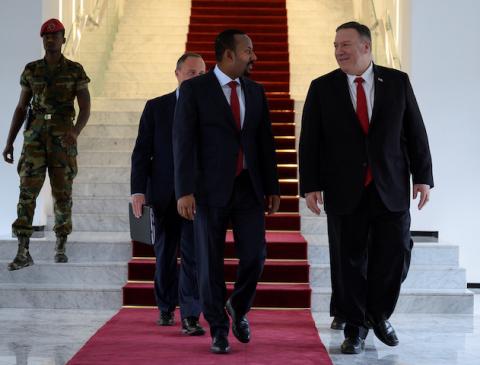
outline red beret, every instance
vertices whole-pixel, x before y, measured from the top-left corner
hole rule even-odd
[[[63,25],[58,19],[52,18],[43,23],[43,24],[40,31],[41,38],[44,34],[53,33],[60,31],[65,30],[64,26]]]

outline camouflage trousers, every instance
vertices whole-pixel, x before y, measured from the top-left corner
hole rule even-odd
[[[54,204],[55,224],[53,228],[57,236],[65,236],[71,233],[72,229],[71,211],[72,207],[72,188],[73,180],[77,173],[77,165],[76,161],[77,149],[76,145],[66,146],[62,145],[62,138],[73,126],[72,121],[61,118],[53,118],[49,120],[35,119],[28,130],[24,131],[24,144],[17,168],[20,179],[20,193],[17,208],[17,218],[12,225],[12,232],[18,236],[30,237],[33,232],[32,224],[36,201],[48,171]]]

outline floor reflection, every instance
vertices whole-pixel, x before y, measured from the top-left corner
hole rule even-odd
[[[1,308],[0,314],[0,365],[64,365],[83,345],[95,332],[102,325],[116,313],[116,311],[57,310],[19,309],[9,309]]]
[[[435,315],[403,314],[395,315],[390,319],[401,341],[398,347],[388,347],[375,338],[374,333],[370,332],[366,340],[365,353],[358,355],[347,355],[341,354],[339,347],[344,337],[342,331],[334,331],[329,328],[331,318],[325,314],[314,315],[320,336],[326,347],[335,365],[449,365],[480,365],[480,315]]]

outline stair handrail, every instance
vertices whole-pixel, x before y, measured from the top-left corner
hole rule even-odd
[[[369,26],[373,38],[372,51],[375,61],[386,66],[398,69],[401,69],[401,61],[398,52],[396,38],[393,29],[389,11],[386,8],[382,15],[379,15],[375,0],[370,0],[366,3],[361,0],[359,2],[359,8],[362,9],[359,16],[359,21]],[[368,15],[363,13],[364,5],[365,5],[369,8]]]
[[[91,11],[88,9],[84,9],[83,4],[78,4],[75,19],[72,23],[68,33],[64,49],[64,53],[67,57],[74,58],[78,52],[84,30],[88,27],[100,27],[103,21],[107,6],[107,0],[96,0]]]

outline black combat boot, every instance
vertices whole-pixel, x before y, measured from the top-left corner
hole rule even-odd
[[[18,250],[16,255],[13,261],[8,264],[8,270],[11,271],[18,270],[22,268],[30,266],[34,264],[34,262],[29,252],[29,237],[22,236],[18,236]]]
[[[56,253],[54,257],[54,261],[57,263],[66,263],[68,262],[68,258],[65,253],[66,249],[65,248],[67,240],[67,236],[57,236],[55,248]]]

